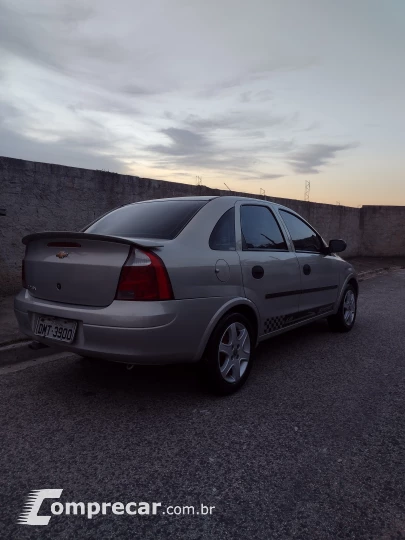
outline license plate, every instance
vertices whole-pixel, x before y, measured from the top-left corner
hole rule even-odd
[[[76,321],[61,319],[63,318],[38,316],[34,334],[39,336],[48,338],[59,341],[70,343],[73,341],[75,334],[77,325]]]

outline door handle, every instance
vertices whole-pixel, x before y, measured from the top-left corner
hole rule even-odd
[[[262,278],[264,274],[264,268],[258,265],[252,268],[252,274],[253,278],[257,279],[261,279]]]
[[[305,275],[309,275],[311,272],[311,268],[309,264],[305,264],[303,267],[303,272]]]

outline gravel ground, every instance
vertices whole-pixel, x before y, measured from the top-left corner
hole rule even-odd
[[[7,374],[0,369],[1,414],[0,433],[0,462],[1,496],[0,538],[8,539],[64,538],[199,539],[394,539],[405,538],[405,437],[404,424],[405,402],[405,270],[362,282],[358,318],[353,332],[344,335],[330,333],[324,321],[289,333],[262,344],[249,381],[239,393],[228,398],[216,398],[203,393],[193,367],[141,368],[127,371],[115,365],[92,364],[74,357]],[[48,527],[16,525],[28,491],[47,488],[63,488],[60,501],[161,502],[165,511],[167,505],[199,505],[216,506],[212,515],[154,516],[99,515],[90,520],[83,516],[53,516]],[[46,514],[50,505],[44,502],[41,512]]]

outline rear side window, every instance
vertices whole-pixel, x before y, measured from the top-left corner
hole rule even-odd
[[[243,250],[287,250],[287,246],[279,226],[274,216],[268,207],[257,205],[243,205],[241,208],[241,222]]]
[[[212,231],[209,241],[210,248],[214,250],[236,250],[235,239],[235,211],[234,207],[226,212],[219,220]]]
[[[281,216],[289,231],[296,251],[315,252],[322,252],[322,241],[312,228],[309,227],[306,223],[296,216],[284,210],[280,210]]]
[[[196,214],[207,202],[206,200],[202,201],[194,200],[172,200],[160,201],[156,201],[132,204],[115,210],[109,213],[91,225],[84,231],[88,233],[112,235],[137,238],[148,238],[171,239],[175,238]]]

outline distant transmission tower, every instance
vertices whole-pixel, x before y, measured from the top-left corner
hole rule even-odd
[[[311,181],[307,180],[306,179],[305,183],[304,201],[305,201],[309,202],[310,198],[310,182]]]
[[[196,176],[196,184],[197,186],[201,186],[202,184],[202,178],[200,176]]]
[[[260,189],[260,195],[264,197],[265,201],[266,199],[265,190],[261,188]]]

